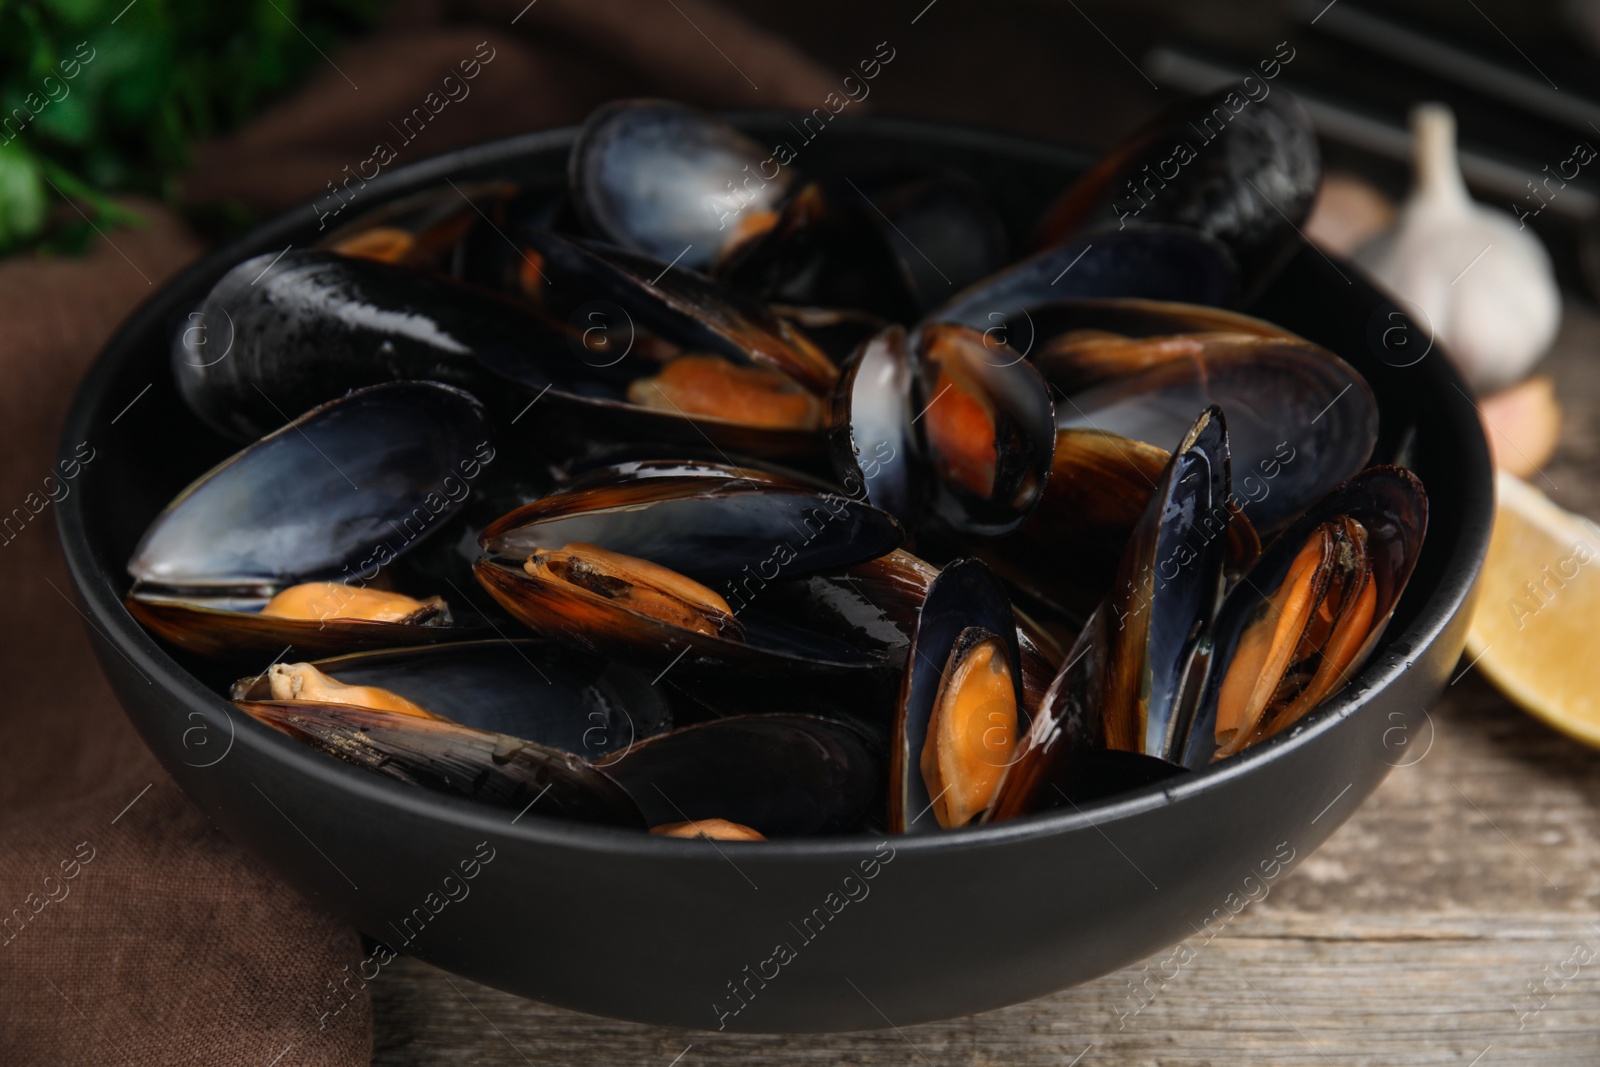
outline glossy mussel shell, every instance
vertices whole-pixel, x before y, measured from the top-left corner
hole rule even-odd
[[[1351,519],[1359,524],[1365,557],[1360,566],[1372,583],[1371,603],[1360,606],[1346,590],[1344,611],[1370,611],[1370,621],[1350,620],[1355,629],[1340,635],[1346,645],[1347,665],[1318,673],[1329,648],[1326,644],[1300,643],[1285,673],[1297,677],[1309,696],[1296,702],[1297,713],[1265,716],[1248,737],[1240,737],[1235,750],[1292,727],[1319,703],[1344,686],[1359,670],[1384,630],[1418,561],[1427,527],[1428,501],[1419,479],[1403,468],[1380,466],[1363,471],[1328,494],[1277,539],[1223,605],[1215,627],[1213,662],[1184,759],[1190,767],[1204,766],[1218,754],[1217,703],[1226,675],[1248,627],[1282,624],[1284,614],[1269,605],[1313,533],[1329,521]],[[1336,604],[1320,602],[1327,586],[1312,593],[1314,610],[1337,611]],[[1313,617],[1297,642],[1311,640]]]
[[[967,650],[962,644],[981,638],[998,638],[1011,681],[1016,732],[1027,730],[1021,660],[1016,621],[1003,586],[982,562],[967,558],[944,567],[929,588],[920,609],[899,695],[890,757],[889,830],[904,833],[936,832],[941,828],[932,811],[935,799],[921,765],[942,682]],[[994,752],[995,771],[1003,770],[1012,753],[1011,744],[984,745],[977,746]]]
[[[1061,299],[1029,307],[1020,315],[1005,321],[1000,330],[1013,346],[1045,369],[1053,386],[1069,395],[1095,384],[1174,359],[1201,355],[1204,341],[1221,336],[1272,338],[1300,342],[1297,336],[1263,320],[1224,309],[1191,304],[1135,299]]]
[[[293,249],[276,258],[270,253],[240,263],[219,280],[175,337],[170,359],[178,386],[188,406],[210,426],[233,440],[252,441],[284,424],[288,417],[361,387],[408,378],[458,385],[489,401],[507,424],[545,387],[577,376],[584,368],[568,351],[564,337],[538,316],[509,298],[421,271],[326,251]]]
[[[556,817],[575,821],[642,829],[646,826],[634,802],[620,786],[581,758],[508,735],[473,729],[451,721],[335,704],[269,700],[237,702],[237,706],[259,721],[295,739],[345,761],[408,784],[455,795],[531,817]]]
[[[1238,502],[1255,526],[1266,531],[1281,527],[1367,463],[1378,436],[1378,412],[1374,394],[1359,373],[1332,353],[1303,341],[1264,337],[1198,336],[1198,351],[1177,352],[1158,348],[1170,357],[1079,391],[1058,390],[1055,422],[1061,429],[1093,429],[1167,448],[1182,437],[1196,412],[1213,403],[1226,411]],[[1046,358],[1039,366],[1046,379],[1068,378],[1077,373]]]
[[[673,441],[696,447],[711,446],[754,455],[790,455],[821,451],[827,397],[839,374],[831,359],[798,326],[688,270],[620,250],[581,244],[547,231],[527,230],[519,237],[531,262],[536,265],[527,294],[548,321],[565,334],[570,380],[553,384],[555,398],[601,418],[608,436],[630,440]],[[631,387],[672,375],[674,362],[689,355],[713,367],[726,363],[729,374],[758,375],[771,394],[744,397],[707,407],[668,397],[658,406],[646,406],[631,399]],[[763,406],[774,403],[811,410],[813,422]],[[595,434],[596,426],[580,426],[577,432]]]
[[[1105,747],[1138,753],[1177,763],[1187,738],[1194,696],[1187,689],[1191,653],[1216,614],[1223,591],[1223,568],[1228,554],[1229,429],[1220,410],[1211,408],[1195,422],[1175,452],[1127,545],[1107,606],[1106,621],[1111,624],[1100,696]]]
[[[1316,134],[1303,110],[1284,92],[1269,92],[1268,96],[1252,101],[1236,86],[1175,106],[1118,146],[1062,196],[1043,222],[1040,244],[1047,247],[1072,237],[1098,237],[1154,224],[1182,226],[1222,242],[1237,261],[1247,292],[1271,276],[1297,243],[1320,181],[1320,156]]]
[[[861,608],[845,579],[818,574],[882,556],[903,540],[902,527],[888,514],[826,489],[755,469],[655,460],[599,471],[503,517],[485,530],[480,540],[488,556],[477,564],[478,579],[507,610],[533,628],[555,638],[643,664],[691,672],[712,670],[809,674],[882,669],[892,658],[892,643],[873,636],[874,627],[846,623],[846,600]],[[632,610],[621,603],[558,579],[527,574],[522,564],[536,552],[558,550],[578,542],[664,566],[726,596],[742,632],[702,633]],[[894,627],[885,622],[875,629],[891,635]]]
[[[471,728],[516,737],[594,762],[673,727],[675,715],[661,688],[650,685],[650,678],[619,663],[574,654],[569,648],[537,639],[495,639],[351,654],[315,661],[311,666],[345,685],[373,687],[393,692],[436,715]],[[238,680],[231,693],[235,701],[271,700],[271,687],[266,673]]]
[[[919,518],[929,490],[926,466],[919,443],[912,405],[916,390],[916,374],[904,328],[892,325],[869,339],[844,366],[838,386],[834,391],[829,446],[834,469],[846,493],[864,493],[865,501],[893,515],[909,529]]]
[[[1215,407],[1196,420],[1168,462],[1124,552],[1111,593],[1095,610],[1046,696],[1043,707],[997,793],[989,819],[1003,819],[1060,806],[1087,796],[1083,780],[1103,777],[1108,750],[1122,780],[1135,784],[1178,772],[1199,694],[1194,664],[1196,650],[1215,615],[1222,595],[1229,491],[1227,426]]]
[[[740,363],[761,365],[784,374],[809,389],[825,393],[837,379],[837,368],[794,327],[763,306],[746,300],[691,271],[618,250],[575,242],[548,231],[529,231],[522,236],[528,248],[540,257],[538,275],[544,284],[531,295],[557,317],[570,317],[597,300],[612,301],[625,313],[624,322],[686,350],[711,352]],[[637,374],[637,368],[625,367],[623,371]],[[574,325],[585,325],[580,314]]]
[[[568,182],[573,203],[585,227],[604,240],[668,263],[676,259],[685,267],[701,271],[712,265],[723,248],[751,230],[767,225],[790,188],[791,172],[778,167],[768,176],[769,154],[762,146],[718,119],[688,107],[664,100],[643,99],[614,102],[589,114],[569,155]]]
[[[784,565],[786,574],[796,576],[853,564],[891,552],[903,539],[903,530],[891,516],[819,485],[758,468],[686,461],[650,460],[593,471],[563,489],[521,507],[485,528],[479,542],[493,556],[521,558],[535,550],[559,548],[573,541],[596,543],[609,550],[650,559],[702,581],[738,576],[756,560],[765,557],[775,540],[793,541],[794,559]]]
[[[918,412],[913,417],[933,477],[933,512],[961,533],[991,536],[1009,532],[1022,524],[1041,499],[1050,473],[1055,440],[1053,409],[1046,385],[1034,367],[1008,346],[990,341],[979,331],[951,324],[934,324],[923,327],[911,341],[916,367]]]
[[[421,622],[392,622],[355,618],[301,619],[260,615],[265,598],[206,597],[144,589],[130,594],[123,603],[138,621],[165,640],[197,656],[243,668],[282,656],[313,657],[461,640],[480,635],[479,627],[458,623],[451,614],[443,614]]]
[[[637,743],[604,759],[598,766],[626,789],[652,826],[720,817],[754,829],[768,837],[839,833],[854,829],[882,789],[881,759],[860,732],[846,724],[814,716],[790,714],[755,714],[728,717],[685,727]]]
[[[255,614],[270,596],[288,586],[313,580],[372,583],[387,565],[444,525],[466,499],[471,481],[494,457],[482,408],[471,396],[440,384],[407,382],[371,387],[317,408],[229,458],[191,484],[150,524],[127,566],[135,582],[127,601],[130,610],[162,636],[200,655],[273,656],[292,644],[301,656],[451,639],[449,627],[339,619],[285,620]]]

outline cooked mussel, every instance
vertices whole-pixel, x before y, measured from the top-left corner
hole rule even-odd
[[[1064,429],[1093,429],[1166,448],[1182,436],[1196,410],[1215,403],[1227,413],[1230,446],[1238,483],[1237,503],[1256,526],[1266,532],[1280,527],[1367,463],[1378,436],[1378,415],[1375,397],[1362,376],[1337,356],[1308,342],[1280,338],[1193,334],[1194,346],[1185,351],[1159,350],[1143,368],[1106,379],[1086,389],[1057,388],[1056,425]],[[1040,361],[1040,370],[1048,380],[1076,383],[1083,377],[1064,352]]]
[[[1383,631],[1416,564],[1427,525],[1427,497],[1416,476],[1399,467],[1373,467],[1337,488],[1282,534],[1241,585],[1230,594],[1216,624],[1214,661],[1185,762],[1194,767],[1231,755],[1293,726],[1350,680]]]
[[[675,710],[649,678],[619,663],[574,654],[569,648],[534,639],[495,639],[343,655],[306,664],[278,663],[262,674],[238,680],[231,691],[234,701],[295,699],[350,704],[381,710],[402,710],[406,705],[472,728],[516,737],[594,761],[674,726]]]
[[[266,256],[241,264],[219,281],[195,315],[205,328],[186,328],[174,342],[173,367],[186,401],[209,425],[231,436],[249,439],[282,422],[279,409],[310,407],[351,388],[399,378],[424,378],[458,385],[487,400],[501,426],[531,426],[552,448],[571,447],[572,439],[668,440],[715,444],[753,455],[820,451],[827,392],[837,373],[831,362],[793,328],[760,309],[747,309],[683,271],[657,279],[599,256],[544,231],[526,232],[527,257],[537,286],[534,303],[390,264],[313,251],[292,251],[271,263]],[[226,358],[207,355],[225,344]]]
[[[135,582],[125,602],[131,612],[154,631],[191,652],[213,658],[271,658],[291,646],[303,656],[449,640],[458,634],[440,598],[417,599],[382,587],[385,567],[442,527],[467,498],[472,480],[494,456],[482,408],[471,396],[443,385],[407,382],[371,387],[317,408],[228,459],[192,483],[151,523],[127,566]]]
[[[909,529],[919,519],[928,491],[928,481],[912,405],[916,387],[915,372],[905,330],[892,325],[867,341],[845,365],[833,397],[829,448],[834,468],[846,493],[864,494],[865,501],[893,515]]]
[[[254,698],[352,706],[430,719],[445,718],[393,691],[378,686],[343,683],[327,675],[311,663],[274,663],[256,680],[266,689]],[[239,688],[235,686],[236,700]]]
[[[409,784],[460,796],[518,813],[641,829],[646,825],[629,795],[609,777],[576,756],[506,735],[473,729],[447,720],[341,704],[274,699],[237,701],[237,706],[260,722],[342,760]]]
[[[911,420],[920,423],[923,453],[934,474],[932,508],[939,517],[961,532],[983,535],[1003,534],[1020,526],[1040,501],[1050,474],[1055,441],[1054,414],[1047,387],[1034,367],[1007,346],[989,341],[984,334],[963,326],[936,323],[922,327],[911,341],[915,362],[919,411]]]
[[[772,174],[766,174],[769,153],[753,140],[714,117],[676,103],[659,100],[622,100],[597,109],[587,118],[569,155],[568,187],[580,219],[590,231],[611,242],[666,263],[676,261],[693,270],[710,268],[724,250],[770,227],[790,187],[790,173],[774,165]]]
[[[1110,632],[1099,698],[1106,748],[1144,754],[1177,764],[1186,743],[1195,696],[1190,672],[1193,652],[1215,616],[1223,591],[1223,571],[1228,552],[1227,505],[1231,494],[1229,425],[1218,408],[1210,408],[1197,419],[1173,454],[1125,549],[1113,590],[1105,604]]]
[[[526,293],[548,318],[565,323],[575,361],[591,370],[583,398],[595,411],[623,422],[635,437],[712,443],[747,453],[769,455],[819,450],[827,410],[826,397],[838,375],[832,360],[797,327],[762,306],[749,303],[694,273],[616,250],[582,246],[550,232],[530,231],[523,239],[539,265],[537,282]]]
[[[542,390],[583,370],[567,349],[564,335],[508,298],[416,270],[330,252],[295,249],[275,259],[270,253],[245,261],[220,278],[174,341],[170,364],[187,405],[212,428],[235,440],[255,440],[285,423],[285,412],[305,411],[353,389],[403,379],[437,381],[461,387],[493,402],[497,413],[507,425]]]
[[[783,374],[808,389],[826,391],[838,377],[831,360],[799,330],[764,306],[745,300],[695,273],[619,250],[580,244],[548,231],[532,231],[524,236],[530,249],[539,255],[541,285],[527,295],[559,316],[571,316],[596,299],[614,301],[649,338],[682,352],[715,354],[745,365],[754,365]]]
[[[1122,555],[1113,589],[1089,619],[997,791],[988,820],[1004,819],[1077,801],[1084,794],[1081,779],[1105,765],[1101,752],[1116,752],[1123,781],[1153,780],[1179,771],[1204,676],[1203,639],[1221,602],[1227,546],[1226,530],[1206,525],[1206,517],[1225,512],[1230,491],[1227,427],[1221,412],[1211,407],[1196,420],[1167,463]]]
[[[981,561],[959,560],[942,569],[922,604],[902,681],[890,757],[889,830],[905,834],[966,826],[989,808],[997,785],[1013,759],[1021,733],[1027,729],[1016,622],[1004,588]]]
[[[1140,299],[1062,299],[1032,306],[1021,315],[1005,321],[996,331],[1043,368],[1048,367],[1051,384],[1069,395],[1090,386],[1170,360],[1202,357],[1204,341],[1223,336],[1256,337],[1300,341],[1295,335],[1263,320],[1215,307]]]
[[[908,338],[900,326],[891,326],[866,343],[845,367],[833,400],[830,453],[837,477],[845,490],[893,514],[910,528],[921,517],[926,501],[945,523],[962,534],[995,535],[1019,527],[1041,498],[1049,473],[1055,439],[1052,408],[1046,385],[1036,370],[1017,353],[968,327],[932,323]]]
[[[1180,225],[1223,242],[1238,263],[1247,293],[1267,280],[1293,250],[1320,181],[1320,156],[1315,132],[1301,107],[1282,92],[1253,101],[1232,87],[1174,107],[1123,142],[1061,196],[1042,224],[1040,246],[1048,247],[1071,238],[1126,232],[1150,224]]]
[[[884,668],[893,650],[857,627],[841,638],[838,600],[852,596],[847,580],[819,575],[882,555],[900,543],[904,532],[890,515],[827,489],[752,468],[651,461],[593,472],[568,487],[508,514],[486,528],[480,540],[487,554],[476,567],[479,581],[511,614],[547,636],[660,669],[671,666],[691,674],[717,668],[745,675],[753,670],[809,674]]]

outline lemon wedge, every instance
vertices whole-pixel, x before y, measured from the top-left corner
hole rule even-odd
[[[1467,639],[1467,653],[1479,669],[1515,703],[1553,727],[1595,747],[1600,747],[1600,554],[1600,529],[1592,522],[1560,508],[1532,486],[1503,471],[1497,477],[1497,513],[1491,540],[1480,581],[1479,597]]]

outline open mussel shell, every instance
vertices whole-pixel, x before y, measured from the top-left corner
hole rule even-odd
[[[405,379],[438,381],[465,388],[490,401],[508,422],[558,377],[585,369],[566,349],[565,338],[533,313],[505,297],[416,270],[330,252],[295,249],[275,259],[270,253],[241,263],[220,279],[174,340],[171,361],[178,387],[189,407],[214,429],[236,440],[254,440],[284,424],[286,412],[304,411],[359,387]]]
[[[388,564],[446,524],[467,498],[472,481],[494,457],[482,408],[468,393],[433,383],[403,382],[367,388],[317,408],[224,461],[186,488],[148,527],[127,566],[135,584],[126,603],[135,614],[165,638],[202,655],[273,655],[290,644],[309,655],[451,639],[449,627],[340,618],[334,603],[327,619],[283,619],[256,614],[272,595],[291,585],[319,580],[366,585]]]
[[[1040,501],[1050,474],[1055,440],[1055,417],[1046,382],[1020,354],[968,327],[937,323],[922,327],[911,341],[917,380],[918,413],[911,417],[919,426],[924,455],[934,474],[932,508],[939,517],[962,533],[990,536],[1006,533],[1020,526]]]
[[[483,531],[479,543],[493,556],[523,560],[535,551],[557,549],[573,542],[593,543],[614,552],[645,558],[702,581],[725,581],[758,572],[770,582],[766,562],[781,545],[782,573],[791,577],[850,565],[891,552],[904,538],[904,531],[892,515],[818,485],[757,468],[688,461],[647,460],[594,471],[566,487],[502,516]]]
[[[1319,184],[1321,167],[1316,134],[1302,108],[1283,92],[1253,100],[1234,87],[1173,108],[1123,142],[1062,195],[1043,223],[1040,243],[1044,248],[1075,237],[1097,237],[1153,224],[1180,225],[1219,240],[1234,254],[1247,290],[1269,278],[1295,246]]]
[[[847,493],[862,494],[868,503],[890,513],[909,529],[919,518],[928,490],[911,404],[915,389],[915,374],[905,330],[893,325],[865,342],[844,368],[834,394],[829,445],[835,472]]]
[[[483,532],[481,543],[490,556],[477,564],[478,580],[509,612],[534,629],[563,641],[659,668],[672,664],[675,670],[773,671],[784,675],[868,671],[886,667],[895,650],[859,625],[843,626],[844,600],[855,599],[844,579],[825,579],[815,573],[844,567],[891,552],[905,536],[889,514],[826,489],[759,470],[679,461],[647,461],[592,473],[565,489],[503,516]],[[536,554],[558,552],[575,543],[649,561],[726,598],[728,613],[698,630],[631,606],[632,587],[609,580],[580,585],[550,573],[530,574],[523,564]]]
[[[512,812],[643,830],[645,823],[633,800],[613,780],[578,757],[514,737],[471,728],[449,721],[343,705],[270,700],[236,702],[239,708],[266,725],[339,759],[406,783],[467,798]]]
[[[673,727],[673,712],[659,687],[651,686],[649,678],[623,665],[575,655],[566,647],[534,639],[498,639],[359,653],[319,660],[311,665],[344,685],[374,687],[395,693],[436,715],[468,727],[516,737],[594,761]],[[234,701],[271,700],[271,687],[267,674],[240,679],[231,690]]]
[[[424,622],[390,622],[351,618],[303,619],[271,617],[259,613],[267,598],[212,597],[194,594],[172,594],[146,589],[133,592],[123,601],[131,614],[143,625],[168,642],[202,658],[244,666],[268,661],[287,654],[303,658],[458,641],[479,635],[481,629],[471,624],[458,624],[448,613]]]
[[[1189,767],[1198,767],[1290,728],[1358,672],[1385,628],[1417,563],[1426,531],[1428,510],[1426,492],[1414,474],[1400,467],[1370,467],[1335,489],[1280,535],[1223,605],[1214,629],[1212,663],[1184,760]],[[1225,746],[1217,735],[1218,705],[1244,642],[1253,640],[1256,648],[1272,650],[1256,657],[1270,666],[1237,679],[1271,698],[1258,718],[1245,717],[1246,726]],[[1322,539],[1326,545],[1317,561],[1313,541]],[[1326,541],[1324,531],[1337,535]]]
[[[1165,448],[1182,436],[1198,410],[1214,403],[1226,411],[1238,502],[1257,529],[1272,530],[1295,517],[1332,488],[1361,469],[1371,455],[1378,433],[1378,409],[1372,390],[1358,372],[1329,351],[1304,341],[1211,335],[1201,340],[1198,353],[1181,354],[1061,398],[1056,405],[1057,427],[1095,429]],[[1053,376],[1049,360],[1039,367],[1048,380]]]
[[[975,183],[961,175],[942,174],[911,181],[869,184],[866,189],[853,181],[805,184],[784,206],[771,229],[732,248],[717,265],[713,275],[724,283],[759,300],[858,309],[906,324],[961,289],[995,272],[1006,263],[1005,233],[997,215]]]
[[[465,238],[486,218],[503,217],[505,204],[518,194],[516,186],[502,181],[460,188],[440,187],[386,203],[333,230],[312,246],[348,256],[453,275],[461,274]]]
[[[838,373],[826,355],[764,309],[747,309],[688,271],[650,281],[662,268],[646,260],[633,272],[542,230],[527,229],[520,236],[522,265],[540,295],[565,294],[534,303],[420,271],[328,252],[293,250],[275,261],[268,255],[240,264],[221,279],[174,341],[171,364],[186,402],[207,424],[236,439],[253,439],[282,422],[281,410],[303,410],[352,388],[400,378],[419,378],[459,385],[486,399],[502,426],[522,422],[558,448],[593,438],[691,441],[762,455],[820,452],[827,394]],[[686,387],[712,397],[721,405],[698,411],[680,401],[655,407],[632,402],[629,386],[664,370],[654,351],[663,348],[675,355],[700,354]],[[757,382],[729,403],[721,393],[736,366]]]
[[[735,605],[740,632],[702,632],[633,610],[620,602],[567,582],[532,576],[517,565],[484,558],[474,567],[478,581],[508,613],[535,631],[588,652],[616,657],[661,675],[668,672],[701,680],[716,677],[808,678],[819,682],[869,676],[893,667],[898,657],[895,636],[844,628],[840,605],[853,599],[847,581],[820,576],[763,583],[755,599]],[[861,603],[850,614],[860,614]]]
[[[129,562],[129,573],[143,585],[180,589],[269,590],[293,581],[346,578],[381,546],[392,559],[438,527],[464,503],[469,482],[493,456],[482,406],[465,392],[429,382],[403,382],[363,389],[312,410],[232,456],[191,483],[149,526]]]
[[[1182,334],[1227,334],[1290,339],[1299,339],[1296,335],[1273,323],[1225,308],[1173,301],[1133,298],[1075,298],[1069,297],[1035,305],[1029,311],[1040,328],[1041,346],[1045,340],[1078,331],[1089,331],[1138,338]]]
[[[624,323],[687,352],[709,352],[739,363],[760,365],[782,373],[808,389],[825,393],[837,379],[837,370],[827,356],[796,329],[762,305],[750,302],[693,272],[622,251],[577,243],[549,231],[530,231],[522,236],[529,250],[539,256],[539,275],[545,284],[531,295],[555,317],[578,317],[574,325],[584,329],[589,324],[580,313],[597,300],[614,302],[624,314]],[[628,355],[606,351],[623,376],[638,374],[638,368],[618,366]]]
[[[1004,323],[1001,331],[1017,349],[1025,349],[1055,387],[1069,395],[1087,387],[1173,359],[1200,357],[1206,340],[1221,336],[1256,337],[1298,341],[1302,339],[1271,323],[1228,310],[1191,304],[1133,299],[1064,299],[1034,306]]]
[[[1027,728],[1016,622],[1003,586],[981,561],[966,558],[942,568],[921,605],[899,695],[890,757],[889,830],[902,833],[935,832],[941,827],[943,810],[935,812],[936,803],[987,783],[997,783],[1014,756],[1017,736]],[[929,769],[936,762],[941,766],[958,765],[967,780],[938,789],[930,786]],[[951,713],[971,712],[929,744],[929,733],[941,701]],[[969,669],[990,674],[965,692],[954,691]],[[974,668],[967,660],[978,655],[986,660]],[[979,698],[983,706],[967,708],[961,705]]]
[[[742,236],[768,225],[791,185],[790,173],[776,166],[759,144],[716,118],[680,104],[659,100],[624,100],[594,110],[584,124],[569,156],[568,179],[574,206],[587,229],[611,242],[667,263],[676,259],[689,269],[703,270],[714,262],[722,249]]]
[[[639,742],[602,760],[598,767],[626,789],[651,826],[719,817],[751,828],[769,837],[841,833],[855,828],[882,790],[881,758],[857,730],[846,724],[814,716],[789,714],[760,714],[729,717],[688,726]]]
[[[925,317],[924,322],[951,322],[986,332],[1023,315],[1030,307],[1067,298],[1134,298],[1212,306],[1230,306],[1237,297],[1237,272],[1230,254],[1220,243],[1192,231],[1171,227],[1149,227],[1103,233],[1051,247],[969,286]],[[1026,356],[1031,354],[1027,328],[997,337]]]
[[[568,378],[553,382],[550,398],[585,420],[552,442],[567,447],[569,437],[675,442],[692,448],[707,445],[752,456],[795,456],[822,452],[828,395],[839,374],[830,357],[793,324],[687,270],[614,249],[584,246],[550,232],[529,230],[520,237],[533,264],[527,296],[565,337]]]
[[[1096,797],[1110,783],[1125,781],[1129,787],[1179,772],[1205,670],[1194,655],[1219,608],[1227,550],[1228,435],[1221,411],[1212,407],[1199,416],[1167,463],[1122,555],[1112,592],[1091,614],[999,786],[987,820],[1007,819]]]
[[[1186,742],[1196,696],[1189,667],[1194,649],[1216,614],[1223,592],[1223,572],[1229,545],[1229,430],[1220,409],[1210,408],[1196,420],[1173,455],[1125,549],[1112,592],[1104,605],[1109,632],[1100,699],[1105,748],[1145,754],[1177,764]]]

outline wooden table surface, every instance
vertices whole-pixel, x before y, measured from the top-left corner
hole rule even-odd
[[[623,1063],[677,1067],[760,1064],[1073,1065],[1077,1067],[1194,1064],[1326,1067],[1330,1065],[1600,1065],[1600,755],[1525,717],[1464,664],[1462,673],[1431,713],[1431,729],[1396,751],[1396,767],[1381,788],[1327,843],[1179,967],[1169,952],[1086,985],[984,1015],[894,1030],[840,1035],[750,1036],[684,1031],[616,1022],[540,1005],[463,980],[414,960],[399,961],[372,984],[376,1018],[375,1064],[385,1067],[452,1062],[565,1067]],[[1555,376],[1567,417],[1560,451],[1535,482],[1567,507],[1600,519],[1600,316],[1570,305],[1557,350],[1540,369]]]

